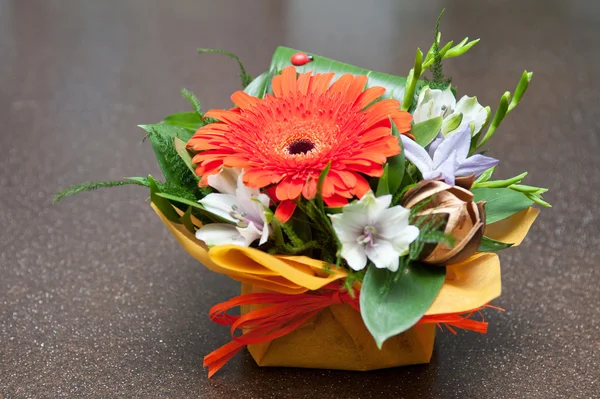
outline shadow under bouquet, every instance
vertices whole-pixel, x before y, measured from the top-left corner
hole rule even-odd
[[[183,90],[195,110],[167,116],[161,123],[142,125],[153,148],[165,181],[148,176],[113,182],[86,183],[63,191],[54,199],[101,187],[135,184],[149,187],[152,208],[183,248],[203,265],[242,283],[241,295],[211,308],[210,319],[231,329],[232,341],[204,358],[210,377],[246,345],[258,365],[364,370],[430,362],[436,328],[456,334],[458,329],[486,333],[487,325],[480,312],[502,292],[498,251],[521,243],[538,213],[531,205],[549,206],[540,196],[546,189],[520,184],[526,173],[507,180],[490,180],[499,161],[482,152],[503,119],[520,101],[533,74],[524,72],[513,95],[506,91],[495,112],[479,104],[476,97],[460,96],[442,73],[442,61],[466,53],[477,41],[443,44],[437,28],[434,43],[424,55],[420,49],[407,77],[379,73],[284,47],[276,49],[269,70],[252,80],[234,54],[213,50],[234,57],[240,64],[243,89],[232,94],[233,109],[203,112],[194,94]],[[240,316],[229,312],[240,306]]]

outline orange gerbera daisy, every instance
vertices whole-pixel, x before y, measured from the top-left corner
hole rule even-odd
[[[361,197],[371,189],[364,175],[381,177],[386,159],[401,152],[398,139],[391,134],[391,117],[401,134],[410,132],[411,114],[400,110],[400,103],[393,99],[385,99],[375,102],[386,90],[382,87],[372,87],[366,90],[367,76],[343,75],[329,87],[334,73],[317,74],[305,73],[298,76],[294,67],[290,66],[272,79],[273,95],[266,95],[264,99],[253,97],[242,91],[235,92],[230,99],[238,106],[229,110],[211,110],[204,115],[220,121],[201,127],[188,142],[187,147],[198,152],[193,158],[197,174],[201,177],[200,186],[206,186],[208,176],[217,172],[224,166],[245,169],[244,183],[250,187],[261,188],[274,185],[270,191],[279,204],[275,215],[282,221],[288,220],[295,208],[295,200],[301,196],[311,200],[316,196],[318,177],[331,161],[331,167],[323,186],[323,198],[328,206],[344,206],[353,196]]]

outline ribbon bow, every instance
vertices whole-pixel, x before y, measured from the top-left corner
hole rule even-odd
[[[230,326],[232,341],[204,357],[204,367],[209,367],[208,377],[210,378],[246,345],[267,342],[290,333],[313,317],[320,311],[332,305],[347,304],[359,312],[359,293],[352,297],[347,291],[341,290],[342,286],[336,283],[331,283],[320,290],[297,295],[272,292],[248,294],[235,297],[225,302],[213,306],[210,311],[210,319],[218,324]],[[470,319],[473,315],[489,305],[485,305],[479,308],[466,312],[423,316],[417,324],[431,323],[444,324],[451,333],[457,334],[452,327],[479,332],[486,333],[488,323],[483,320],[479,321]],[[228,315],[227,311],[233,308],[244,305],[268,305],[239,316]],[[242,335],[236,336],[237,329],[243,332]]]

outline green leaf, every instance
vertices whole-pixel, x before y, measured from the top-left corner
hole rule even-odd
[[[263,99],[267,92],[268,88],[273,76],[272,72],[264,72],[252,81],[243,91],[251,96]]]
[[[363,75],[368,76],[367,87],[380,86],[386,88],[387,93],[400,102],[404,101],[403,100],[406,82],[406,78],[378,72],[372,71],[317,55],[310,53],[314,56],[314,60],[302,66],[296,66],[297,73],[301,73],[311,71],[315,73],[335,72],[334,80],[344,74]],[[284,47],[278,47],[275,52],[272,59],[270,70],[279,72],[287,66],[292,65],[290,59],[295,53],[300,52],[300,50]]]
[[[495,240],[485,236],[483,236],[478,252],[494,252],[502,250],[511,247],[513,244],[506,243]]]
[[[153,176],[148,176],[148,179],[150,191],[150,197],[151,201],[161,212],[167,219],[177,224],[181,224],[179,216],[169,201],[160,195],[160,190],[158,186],[156,181],[151,177]]]
[[[318,180],[317,187],[316,201],[319,209],[324,216],[325,212],[324,210],[325,208],[322,193],[323,185],[328,174],[331,168],[331,162],[329,162],[325,169],[322,171],[320,175]]]
[[[379,179],[376,191],[375,196],[378,197],[390,194],[389,183],[388,185],[389,171],[389,167],[387,163],[384,167],[384,171],[382,175]]]
[[[486,224],[490,224],[508,217],[518,212],[531,206],[534,202],[522,193],[506,188],[477,188],[471,190],[474,195],[474,201],[486,201],[485,207],[486,219]]]
[[[202,126],[205,124],[201,117],[195,112],[183,112],[170,115],[164,118],[161,123],[164,124],[179,127],[185,129],[190,133],[189,136],[194,133]]]
[[[399,154],[392,157],[388,158],[389,171],[388,172],[388,183],[389,193],[394,194],[398,191],[402,183],[403,178],[405,170],[405,156],[404,151],[398,130],[395,124],[391,120],[392,133],[398,140],[398,142],[401,148],[401,152]]]
[[[389,338],[407,330],[417,323],[429,308],[438,294],[444,282],[446,271],[444,267],[435,267],[427,266],[417,263],[409,263],[405,270],[400,270],[396,272],[369,266],[363,282],[360,294],[360,308],[363,321],[375,340],[380,349],[385,341]]]
[[[147,132],[150,140],[158,163],[167,183],[187,188],[193,191],[197,186],[197,182],[195,174],[191,172],[176,150],[174,139],[177,138],[187,143],[192,134],[187,130],[181,127],[165,124],[153,124],[149,125],[138,125]]]
[[[410,132],[415,138],[416,142],[423,147],[427,146],[437,135],[442,127],[443,119],[441,116],[418,123],[414,124]]]
[[[188,207],[186,211],[181,217],[180,219],[183,224],[186,228],[189,231],[194,234],[196,230],[194,225],[191,219],[192,213],[192,207]]]
[[[215,222],[229,223],[231,224],[232,222],[212,213],[208,212],[200,203],[188,199],[165,193],[161,192],[155,195],[168,202],[174,202],[186,205],[199,211],[199,213]]]

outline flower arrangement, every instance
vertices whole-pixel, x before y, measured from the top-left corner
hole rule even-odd
[[[547,189],[520,184],[527,173],[505,180],[490,180],[500,161],[482,153],[504,118],[518,105],[533,74],[524,71],[513,95],[505,92],[492,118],[491,108],[480,105],[475,97],[457,97],[456,88],[443,76],[442,61],[465,54],[479,40],[443,43],[437,27],[433,44],[426,54],[417,49],[414,65],[407,77],[379,73],[284,47],[276,49],[269,70],[252,80],[237,57],[227,52],[203,49],[199,52],[218,52],[234,57],[240,64],[243,89],[232,94],[233,109],[203,112],[194,94],[182,91],[195,110],[171,115],[158,124],[141,125],[151,143],[165,180],[137,176],[120,181],[81,184],[58,193],[55,200],[83,191],[128,184],[148,186],[152,208],[185,250],[208,268],[242,282],[242,295],[211,308],[211,320],[231,327],[232,341],[203,359],[211,376],[246,345],[259,365],[310,367],[364,370],[430,362],[436,326],[456,334],[456,328],[486,333],[487,323],[477,314],[500,294],[500,264],[495,252],[520,243],[539,212],[532,205],[550,206],[540,197]],[[241,317],[228,314],[228,310],[241,306]]]

